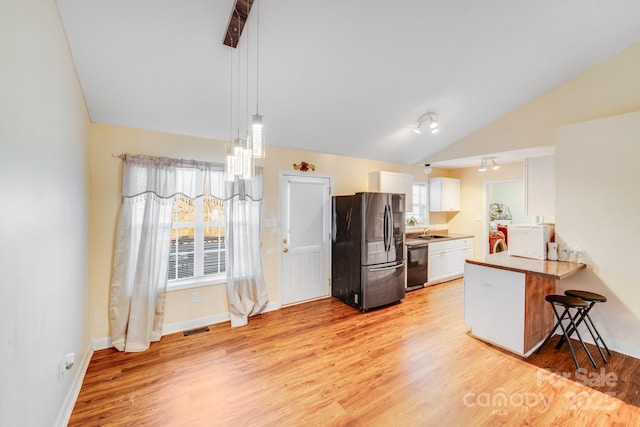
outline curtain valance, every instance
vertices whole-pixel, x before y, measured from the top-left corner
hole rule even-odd
[[[262,180],[241,180],[237,182],[225,182],[224,177],[224,164],[218,163],[150,156],[125,154],[121,156],[126,166],[123,171],[122,195],[126,198],[133,198],[148,193],[152,193],[160,198],[171,198],[178,194],[193,198],[209,195],[221,200],[228,200],[235,196],[257,200],[262,200]],[[262,167],[256,167],[256,174],[262,174]]]

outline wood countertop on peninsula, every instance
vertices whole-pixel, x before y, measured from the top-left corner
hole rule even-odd
[[[518,272],[537,275],[553,279],[560,280],[570,276],[586,268],[586,264],[554,261],[546,261],[507,255],[507,251],[483,256],[466,259],[466,262],[477,265]]]

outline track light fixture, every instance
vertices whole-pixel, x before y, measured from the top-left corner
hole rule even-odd
[[[483,172],[487,171],[487,166],[491,165],[492,170],[497,170],[501,167],[495,162],[495,158],[482,158],[480,167],[478,169],[479,172]]]
[[[429,128],[432,134],[438,133],[439,129],[439,123],[437,119],[436,114],[432,112],[428,112],[420,116],[417,120],[416,126],[412,130],[417,134],[421,134],[423,130],[421,130],[423,123],[429,123]]]

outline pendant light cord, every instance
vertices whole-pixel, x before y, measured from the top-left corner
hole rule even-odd
[[[256,0],[257,4],[257,9],[256,40],[256,114],[259,114],[258,101],[259,103],[259,59],[260,27],[260,1]]]

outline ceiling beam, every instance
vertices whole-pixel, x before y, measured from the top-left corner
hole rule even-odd
[[[223,44],[231,47],[236,48],[242,33],[245,24],[253,4],[254,0],[236,0],[229,21]]]

